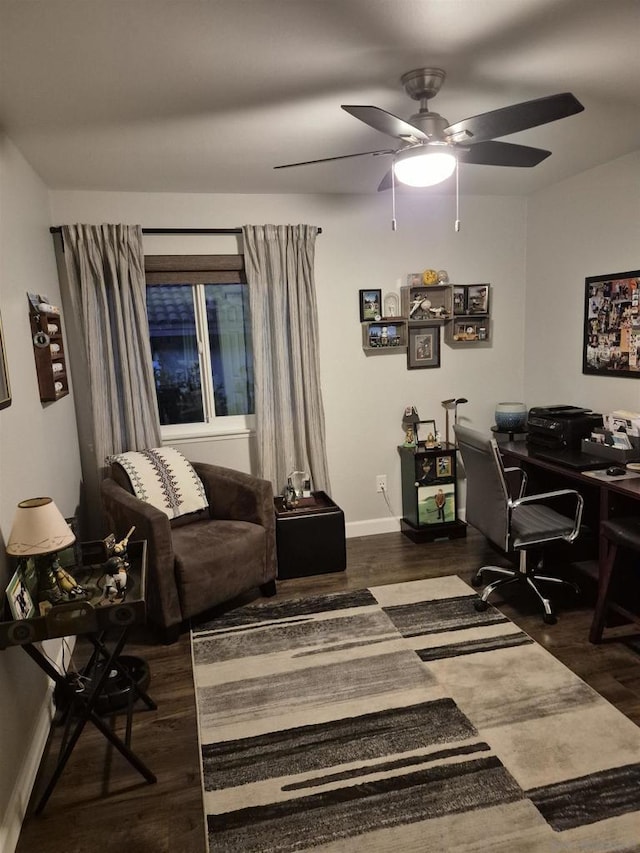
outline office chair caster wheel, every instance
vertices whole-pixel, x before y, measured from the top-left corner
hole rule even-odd
[[[473,587],[479,587],[483,584],[482,577],[477,574],[472,578],[471,583]]]
[[[481,600],[483,599],[479,599],[474,602],[474,607],[477,612],[485,612],[488,608],[488,602]]]
[[[553,614],[549,614],[545,613],[543,617],[544,624],[545,623],[551,625],[553,625],[557,623],[557,617]]]

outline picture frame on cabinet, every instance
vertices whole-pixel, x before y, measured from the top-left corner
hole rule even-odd
[[[440,368],[440,326],[431,324],[419,325],[415,324],[409,328],[409,336],[407,350],[407,369]]]
[[[418,521],[420,525],[433,525],[456,521],[456,500],[454,483],[440,485],[418,486]]]
[[[438,478],[450,478],[452,475],[452,460],[450,454],[436,457],[436,473]]]
[[[359,289],[359,301],[360,321],[363,322],[375,320],[379,320],[382,315],[382,293],[381,289]]]
[[[417,444],[427,447],[435,445],[437,431],[436,422],[435,420],[427,420],[423,421],[419,421],[416,425],[416,436]]]
[[[0,318],[0,409],[10,406],[12,401],[10,387],[9,378],[6,359],[4,345],[4,339],[1,320]]]

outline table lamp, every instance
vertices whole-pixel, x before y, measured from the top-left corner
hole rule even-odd
[[[21,501],[18,505],[6,550],[8,554],[22,558],[34,557],[38,584],[38,600],[47,600],[54,604],[64,600],[54,572],[57,552],[70,546],[75,540],[75,536],[51,497],[38,497]]]

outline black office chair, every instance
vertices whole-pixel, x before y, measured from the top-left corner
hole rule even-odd
[[[463,426],[455,425],[454,432],[466,473],[466,521],[507,554],[519,553],[519,566],[515,569],[487,565],[479,569],[472,582],[474,586],[482,586],[484,574],[490,572],[501,576],[485,587],[475,606],[479,612],[487,608],[489,595],[499,587],[518,582],[526,584],[535,594],[543,605],[545,623],[553,624],[557,621],[551,605],[538,586],[540,582],[569,586],[579,593],[577,585],[563,579],[537,573],[541,565],[529,566],[527,557],[528,552],[559,540],[573,542],[579,533],[584,502],[582,496],[575,490],[564,489],[525,497],[526,472],[516,468],[504,468],[497,441]],[[576,501],[573,518],[565,516],[548,505],[568,497]],[[519,478],[519,487],[512,492],[508,484],[516,474]],[[515,491],[518,497],[511,497]]]

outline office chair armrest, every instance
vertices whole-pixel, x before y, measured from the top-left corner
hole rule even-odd
[[[567,540],[571,542],[576,538],[579,532],[584,504],[584,500],[582,496],[578,491],[571,489],[562,489],[523,497],[511,502],[512,509],[522,504],[549,501],[556,498],[572,496],[576,499],[576,504],[574,512],[574,525],[571,533]]]
[[[528,481],[528,476],[526,471],[519,467],[516,466],[512,467],[507,467],[503,469],[504,473],[509,475],[512,474],[520,474],[520,482],[518,490],[518,499],[522,498],[525,492]],[[509,486],[509,477],[507,477],[507,483]]]

